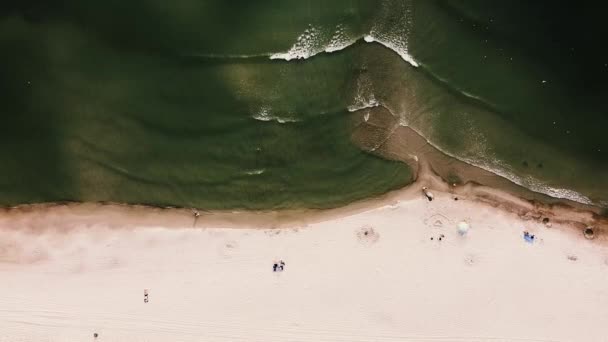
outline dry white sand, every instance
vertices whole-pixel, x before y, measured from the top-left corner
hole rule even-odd
[[[173,228],[144,227],[125,229],[109,228],[98,222],[66,231],[59,227],[60,220],[48,225],[41,221],[38,227],[21,228],[18,220],[0,220],[0,341],[361,341],[608,341],[608,249],[558,225],[548,228],[485,205],[464,200],[457,201],[439,192],[434,202],[416,199],[314,224],[277,230],[212,228]],[[466,237],[457,235],[456,224],[465,218],[472,226]],[[526,243],[521,235],[525,229],[537,235],[534,244]],[[273,261],[285,260],[285,271],[272,273]],[[144,304],[144,289],[149,289],[149,302]]]

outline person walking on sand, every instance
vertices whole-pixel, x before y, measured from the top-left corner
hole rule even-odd
[[[434,197],[433,193],[429,191],[427,187],[425,186],[423,187],[422,188],[423,194],[425,195],[428,200],[429,201],[433,201]]]

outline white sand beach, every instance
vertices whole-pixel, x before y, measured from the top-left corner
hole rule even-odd
[[[608,341],[608,249],[602,239],[586,240],[580,231],[554,221],[551,226],[464,197],[457,201],[452,194],[435,190],[435,201],[429,202],[421,196],[395,200],[382,206],[323,218],[311,223],[292,221],[278,229],[268,229],[264,221],[239,222],[239,229],[220,228],[218,222],[203,214],[193,229],[190,216],[167,214],[174,225],[153,226],[154,219],[121,227],[118,219],[104,220],[60,209],[0,214],[0,341],[338,341]],[[456,225],[465,219],[471,227],[466,236],[458,235]],[[273,263],[284,260],[284,272],[272,272]],[[523,239],[524,229],[536,235],[532,244]],[[144,303],[144,289],[149,292],[148,302]]]

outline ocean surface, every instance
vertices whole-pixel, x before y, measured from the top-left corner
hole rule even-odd
[[[0,4],[0,94],[2,101],[2,123],[0,127],[0,205],[63,201],[101,201],[221,209],[325,208],[338,206],[405,186],[412,181],[412,172],[406,165],[360,148],[352,138],[354,116],[380,105],[444,153],[507,178],[527,188],[556,197],[608,207],[608,51],[604,41],[608,34],[601,9],[583,2],[561,6],[553,2],[458,0],[272,0],[260,1],[221,0],[29,1]]]

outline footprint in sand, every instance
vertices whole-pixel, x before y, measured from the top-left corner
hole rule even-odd
[[[466,265],[473,266],[477,261],[476,257],[474,255],[470,254],[469,254],[465,256],[464,261]]]
[[[431,215],[424,219],[424,223],[427,227],[434,228],[440,228],[449,225],[451,220],[446,216],[441,214],[436,213]]]
[[[268,229],[264,230],[264,233],[269,236],[275,236],[281,234],[281,230],[276,228],[272,229]]]
[[[356,234],[359,241],[365,244],[371,245],[372,244],[378,241],[379,237],[379,233],[378,233],[370,226],[364,226],[358,230]]]

